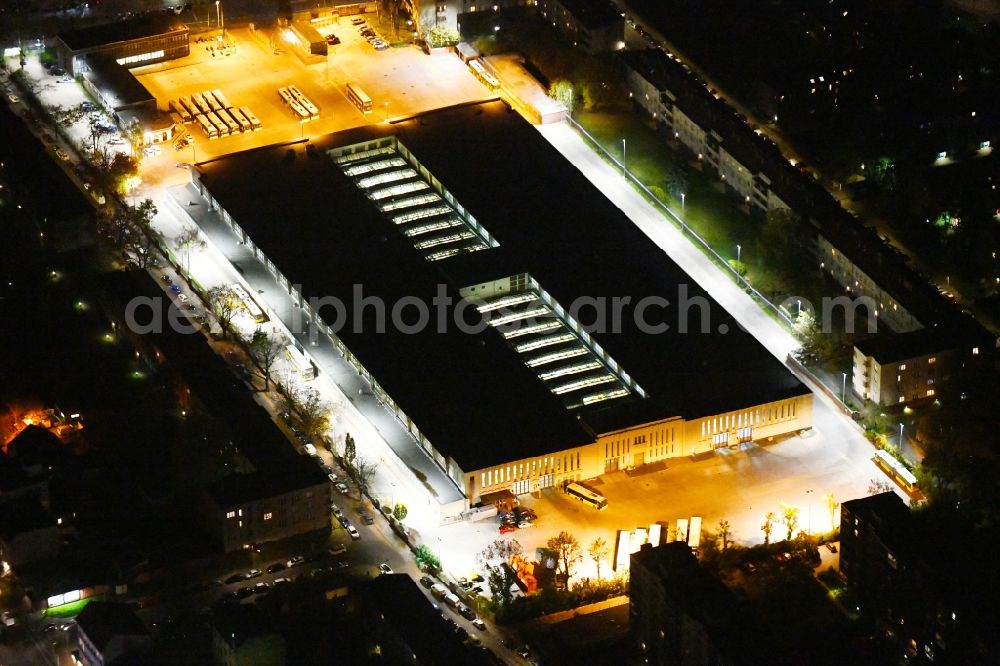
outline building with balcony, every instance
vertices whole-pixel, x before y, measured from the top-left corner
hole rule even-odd
[[[538,0],[537,6],[539,14],[559,31],[565,34],[575,46],[590,54],[613,51],[624,49],[624,17],[621,10],[610,0]]]

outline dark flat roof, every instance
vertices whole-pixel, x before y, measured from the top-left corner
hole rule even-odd
[[[56,526],[56,521],[48,510],[40,503],[39,499],[33,496],[18,498],[0,503],[0,537],[8,541],[19,534]]]
[[[982,346],[982,352],[992,351],[995,346],[995,338],[979,326],[969,326],[961,328],[939,326],[929,327],[905,333],[885,333],[856,342],[855,347],[867,356],[871,356],[881,364],[897,362],[952,350],[967,344],[971,353],[971,347]]]
[[[250,473],[230,474],[210,486],[208,491],[220,509],[271,497],[275,497],[300,490],[318,486],[325,487],[329,484],[329,480],[316,461],[307,456],[296,456],[277,468],[271,468]]]
[[[625,22],[620,10],[609,0],[554,0],[570,13],[587,29],[596,29],[615,22]]]
[[[77,623],[97,649],[102,652],[113,638],[117,636],[147,636],[149,632],[133,610],[125,604],[115,602],[99,601],[92,601],[86,605],[77,618]]]
[[[188,30],[185,24],[170,12],[154,12],[123,21],[101,24],[59,33],[58,38],[73,51],[85,50],[105,45],[151,37],[167,33]]]
[[[750,336],[529,124],[498,101],[438,111],[390,126],[370,126],[327,136],[315,142],[318,150],[284,146],[269,147],[228,156],[197,166],[206,187],[280,270],[308,296],[337,296],[345,302],[349,321],[355,300],[352,285],[362,284],[365,296],[379,295],[390,305],[402,296],[416,296],[430,303],[441,283],[457,301],[459,288],[527,272],[565,308],[577,297],[661,296],[676,304],[678,285],[688,285],[688,298],[705,297],[710,317],[710,333],[679,333],[680,321],[700,322],[700,309],[650,308],[647,320],[664,319],[671,329],[660,335],[643,334],[627,309],[620,333],[592,334],[595,339],[651,397],[620,399],[570,411],[549,391],[497,331],[490,329],[472,336],[450,325],[440,334],[433,325],[415,334],[402,334],[390,326],[385,334],[372,334],[370,310],[365,334],[354,333],[352,323],[340,330],[340,338],[433,444],[467,471],[589,443],[599,433],[673,417],[694,418],[807,393],[807,389]],[[429,263],[322,151],[393,134],[498,241],[500,247]]]
[[[138,105],[151,103],[155,104],[155,98],[141,82],[125,67],[109,56],[102,54],[93,54],[86,59],[91,69],[82,75],[92,83],[114,110],[122,109]]]

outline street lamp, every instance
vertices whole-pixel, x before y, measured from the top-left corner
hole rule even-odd
[[[807,533],[811,535],[811,495],[815,492],[811,489],[805,491],[805,493],[809,499],[808,498],[807,505]]]
[[[622,169],[623,177],[626,176],[626,169],[625,165],[626,155],[626,142],[625,138],[622,138]]]
[[[842,403],[846,404],[846,379],[847,373],[842,372]]]
[[[741,260],[741,246],[742,245],[738,244],[736,245],[737,251],[737,263],[739,264]]]
[[[682,202],[682,210],[686,209],[685,208],[685,204],[686,194],[682,191],[680,194]]]
[[[216,8],[217,12],[217,27],[221,27],[221,13],[220,0],[216,0],[215,3]]]
[[[801,300],[797,300],[797,306],[796,319],[800,316],[801,310]]]
[[[900,453],[902,456],[903,446],[903,442],[904,424],[900,422],[899,427],[899,447]]]

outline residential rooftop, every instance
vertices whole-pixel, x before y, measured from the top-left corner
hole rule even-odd
[[[188,31],[186,25],[169,11],[148,13],[127,20],[95,25],[59,33],[57,37],[73,51],[85,50],[106,45],[137,40],[171,32]]]
[[[77,623],[79,627],[87,636],[96,649],[102,652],[116,636],[147,636],[149,632],[133,610],[127,605],[122,603],[102,601],[93,601],[88,603],[77,617]]]
[[[292,458],[279,467],[247,473],[235,473],[224,477],[210,486],[208,492],[219,507],[223,509],[242,505],[262,499],[279,496],[318,486],[324,487],[329,484],[329,480],[317,462],[309,456],[302,455]]]
[[[336,296],[345,304],[347,318],[337,335],[434,446],[469,471],[516,459],[558,451],[594,441],[595,434],[676,417],[695,418],[808,393],[806,388],[646,236],[527,123],[499,101],[440,110],[390,125],[369,126],[322,137],[309,143],[264,147],[197,165],[197,177],[249,237],[304,296]],[[401,298],[413,296],[430,305],[440,288],[457,302],[467,288],[518,275],[527,276],[550,297],[549,313],[568,310],[579,299],[599,299],[664,297],[671,305],[647,308],[646,322],[670,326],[658,335],[644,333],[627,307],[617,332],[578,334],[606,372],[635,387],[616,399],[580,404],[553,390],[497,328],[466,334],[451,322],[439,333],[435,314],[430,325],[409,335],[388,324],[385,334],[374,333],[373,309],[355,319],[356,285],[362,285],[364,297],[379,296],[389,308]],[[417,184],[429,178],[440,182],[451,197],[437,220],[474,235],[449,245],[456,253],[433,258],[385,204],[432,191]],[[367,163],[388,162],[378,172],[409,191],[391,195],[364,189],[326,152],[359,144],[377,146],[393,154],[369,153]],[[685,299],[703,299],[710,325],[701,333],[701,308],[677,304]],[[408,169],[416,164],[414,177],[399,181],[390,169]],[[578,323],[593,323],[594,308],[582,307]],[[479,323],[475,308],[469,307],[464,320]],[[336,318],[329,307],[320,314],[330,323]],[[397,155],[414,160],[400,167]]]
[[[625,21],[621,12],[611,0],[555,0],[570,13],[587,29],[597,29],[612,23]]]
[[[935,326],[904,333],[885,333],[861,340],[854,346],[865,355],[873,358],[881,364],[893,363],[949,351],[961,347],[967,347],[966,352],[971,353],[973,348],[982,348],[983,353],[995,350],[996,338],[976,324],[960,328]]]

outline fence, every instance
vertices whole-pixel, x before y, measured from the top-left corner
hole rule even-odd
[[[727,270],[735,280],[745,288],[746,293],[766,309],[774,313],[782,322],[791,327],[794,323],[785,313],[752,285],[704,240],[701,236],[687,225],[682,218],[656,196],[637,178],[629,171],[626,166],[607,150],[584,128],[567,114],[567,121],[583,136],[607,159],[620,169],[629,181],[637,187],[670,219],[686,234],[695,241],[700,248],[714,258],[719,265]]]

